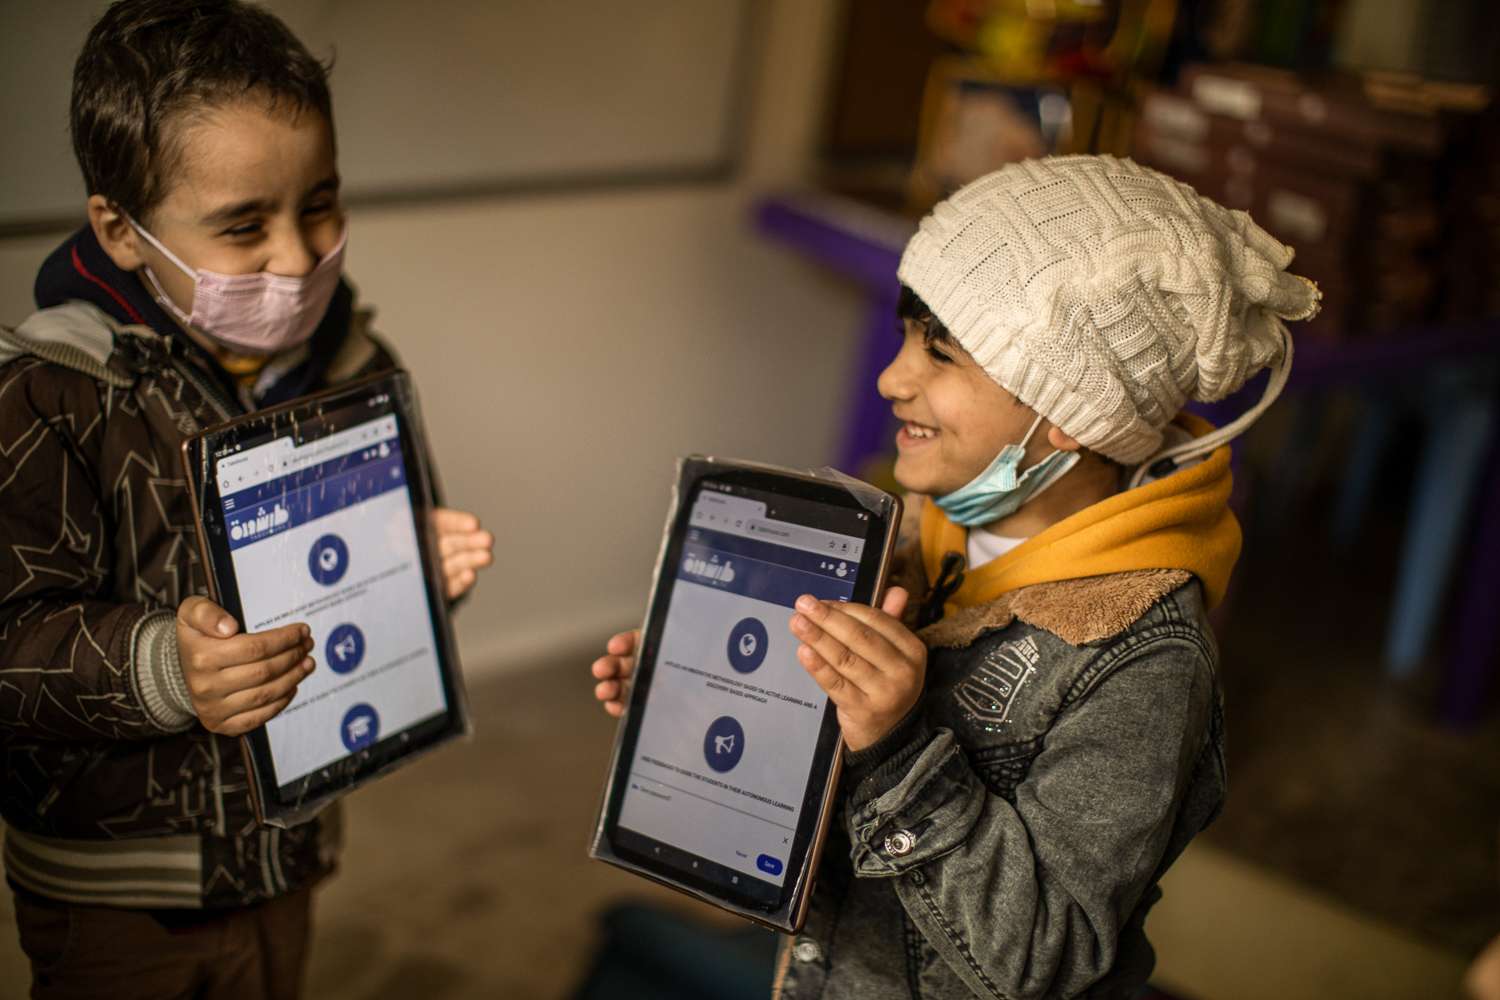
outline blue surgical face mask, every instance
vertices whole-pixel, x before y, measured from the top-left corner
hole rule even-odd
[[[1079,453],[1057,450],[1018,476],[1017,469],[1025,454],[1025,446],[1043,419],[1039,416],[1020,443],[1006,445],[983,473],[964,486],[934,501],[954,524],[965,527],[983,525],[1007,516],[1052,485],[1074,466],[1080,457]]]

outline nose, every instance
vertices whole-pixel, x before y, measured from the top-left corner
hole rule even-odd
[[[275,231],[271,257],[265,269],[272,274],[289,277],[306,277],[314,268],[321,257],[309,243],[309,234],[298,226],[278,226]]]
[[[882,397],[894,401],[905,401],[913,398],[916,392],[911,348],[913,339],[907,338],[898,354],[879,376],[877,382],[877,389]]]

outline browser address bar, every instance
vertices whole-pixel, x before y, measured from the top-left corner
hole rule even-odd
[[[325,438],[316,439],[298,447],[290,437],[282,437],[263,445],[219,459],[217,467],[221,490],[244,489],[343,453],[353,451],[376,442],[388,439],[396,434],[395,418],[387,416],[336,433]]]
[[[814,552],[858,559],[862,546],[862,540],[851,536],[801,526],[785,522],[750,519],[745,526],[746,533],[753,537],[761,537],[768,540]]]
[[[309,450],[295,449],[293,457],[289,460],[289,464],[305,464],[316,458],[325,456],[332,452],[354,450],[360,443],[365,442],[394,433],[394,420],[378,428],[362,428],[352,429],[314,442],[304,447]]]

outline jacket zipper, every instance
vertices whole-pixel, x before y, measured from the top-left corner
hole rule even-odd
[[[217,387],[199,377],[198,373],[192,370],[194,366],[189,362],[180,362],[175,354],[169,355],[173,366],[200,394],[217,412],[221,420],[228,421],[236,415],[239,408],[228,402],[220,395]]]

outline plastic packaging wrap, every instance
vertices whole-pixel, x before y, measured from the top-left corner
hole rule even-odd
[[[436,505],[420,411],[408,374],[395,372],[367,379],[210,428],[186,441],[184,455],[213,600],[236,618],[245,634],[305,621],[311,629],[317,669],[301,682],[295,699],[267,724],[240,738],[258,817],[266,826],[289,827],[308,821],[338,796],[472,730],[453,636],[433,512]]]
[[[694,457],[680,460],[638,648],[634,681],[620,724],[590,854],[770,927],[794,933],[805,916],[843,758],[835,708],[788,653],[797,642],[774,617],[784,609],[787,620],[804,581],[819,598],[874,602],[882,590],[900,520],[900,499],[832,469],[800,471],[756,463]],[[715,830],[749,831],[741,847],[663,839],[687,809]],[[837,512],[850,533],[807,527],[820,505]],[[657,712],[674,713],[644,728],[647,699],[660,683],[669,691]],[[720,506],[721,528],[709,527],[698,508],[710,494]],[[759,561],[767,545],[788,554],[785,568]],[[706,549],[713,544],[739,553],[711,565]],[[750,840],[768,832],[786,847],[753,848]],[[831,547],[854,544],[853,553],[817,555],[824,538]],[[652,821],[635,802],[663,810]],[[741,755],[760,754],[751,767],[739,768]],[[801,741],[783,738],[789,718]],[[649,750],[676,741],[676,754]],[[644,832],[652,822],[660,823],[661,838]],[[697,733],[711,717],[697,757]],[[761,541],[781,533],[788,541]],[[780,822],[784,837],[769,829]]]

